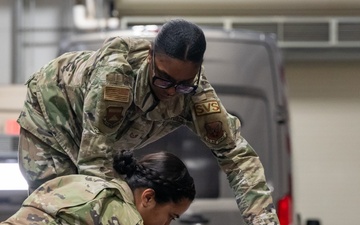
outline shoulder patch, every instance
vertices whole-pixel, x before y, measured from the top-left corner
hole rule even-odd
[[[213,121],[215,122],[210,122],[206,124],[205,125],[206,133],[205,140],[209,143],[218,145],[221,142],[226,139],[227,135],[225,131],[223,130],[223,126],[221,121]]]
[[[122,115],[123,107],[114,106],[110,106],[106,108],[106,114],[104,118],[103,119],[103,123],[107,126],[111,128],[114,127],[119,124],[121,120],[123,117]]]
[[[105,86],[104,91],[104,100],[114,101],[118,102],[122,102],[126,103],[129,102],[130,90],[128,87],[109,86],[108,86]]]
[[[211,101],[200,102],[202,103],[196,103],[194,106],[195,112],[197,116],[200,116],[208,114],[216,113],[220,113],[221,111],[220,105],[219,105],[218,101],[214,100],[209,100]]]

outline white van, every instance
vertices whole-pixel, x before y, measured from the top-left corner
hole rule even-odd
[[[215,89],[221,100],[229,112],[239,117],[242,123],[242,134],[253,147],[258,154],[264,166],[268,183],[273,191],[272,195],[276,204],[281,225],[291,225],[292,207],[290,141],[287,99],[282,64],[281,55],[277,46],[275,36],[250,31],[238,30],[225,31],[220,29],[203,28],[207,39],[207,48],[204,61],[205,73],[208,79]],[[141,154],[160,149],[173,152],[184,160],[194,178],[197,191],[196,199],[184,216],[172,224],[185,224],[234,225],[244,224],[234,198],[233,193],[229,186],[224,173],[220,171],[215,158],[207,147],[188,128],[182,127],[162,139],[134,152]],[[128,30],[96,33],[88,33],[75,35],[64,42],[59,53],[76,50],[96,50],[108,36],[133,36],[151,39],[155,36],[154,26],[137,26]]]

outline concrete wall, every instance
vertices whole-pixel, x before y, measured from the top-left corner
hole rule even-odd
[[[286,75],[289,86],[290,108],[292,127],[295,206],[304,219],[316,217],[321,219],[323,225],[356,224],[358,220],[358,204],[360,197],[357,193],[360,188],[360,177],[358,173],[360,166],[359,162],[360,154],[360,116],[360,63],[355,61],[347,62],[305,62],[287,63],[286,68]]]
[[[10,83],[11,79],[10,75],[11,71],[11,59],[12,55],[11,48],[11,34],[12,30],[11,25],[11,16],[12,18],[11,10],[12,0],[4,0],[0,1],[0,47],[1,51],[0,58],[0,66],[1,70],[0,75],[0,84],[5,84]]]

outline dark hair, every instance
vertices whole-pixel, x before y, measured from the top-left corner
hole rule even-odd
[[[178,59],[185,61],[190,61],[196,63],[202,63],[204,54],[206,49],[206,41],[205,36],[201,28],[195,24],[185,20],[181,19],[173,19],[164,24],[161,28],[155,39],[154,46],[155,52],[164,53],[169,56]]]
[[[185,198],[190,200],[194,200],[195,192],[194,180],[190,175],[184,163],[176,156],[168,152],[159,152],[150,154],[143,156],[138,162],[131,151],[122,151],[115,155],[113,165],[114,169],[121,175],[126,175],[125,180],[132,190],[143,187],[148,188],[152,188],[155,192],[155,198],[156,202],[161,203],[172,202],[176,203]]]

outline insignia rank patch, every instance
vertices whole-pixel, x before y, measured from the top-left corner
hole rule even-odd
[[[213,144],[218,144],[224,140],[226,139],[227,135],[225,131],[223,130],[222,123],[221,121],[216,121],[214,122],[206,123],[205,126],[206,131],[205,140],[210,143]]]
[[[194,109],[195,107],[195,112],[197,116],[201,116],[203,115],[215,113],[220,113],[221,111],[221,109],[218,102],[214,100],[210,100],[212,101],[208,101],[200,103],[195,104]]]
[[[113,106],[109,106],[106,110],[106,114],[104,118],[103,119],[104,124],[109,127],[112,128],[118,125],[123,117],[122,115],[123,107]]]
[[[129,102],[130,90],[128,87],[109,86],[105,86],[104,91],[104,100],[106,100],[120,102],[126,103]]]

